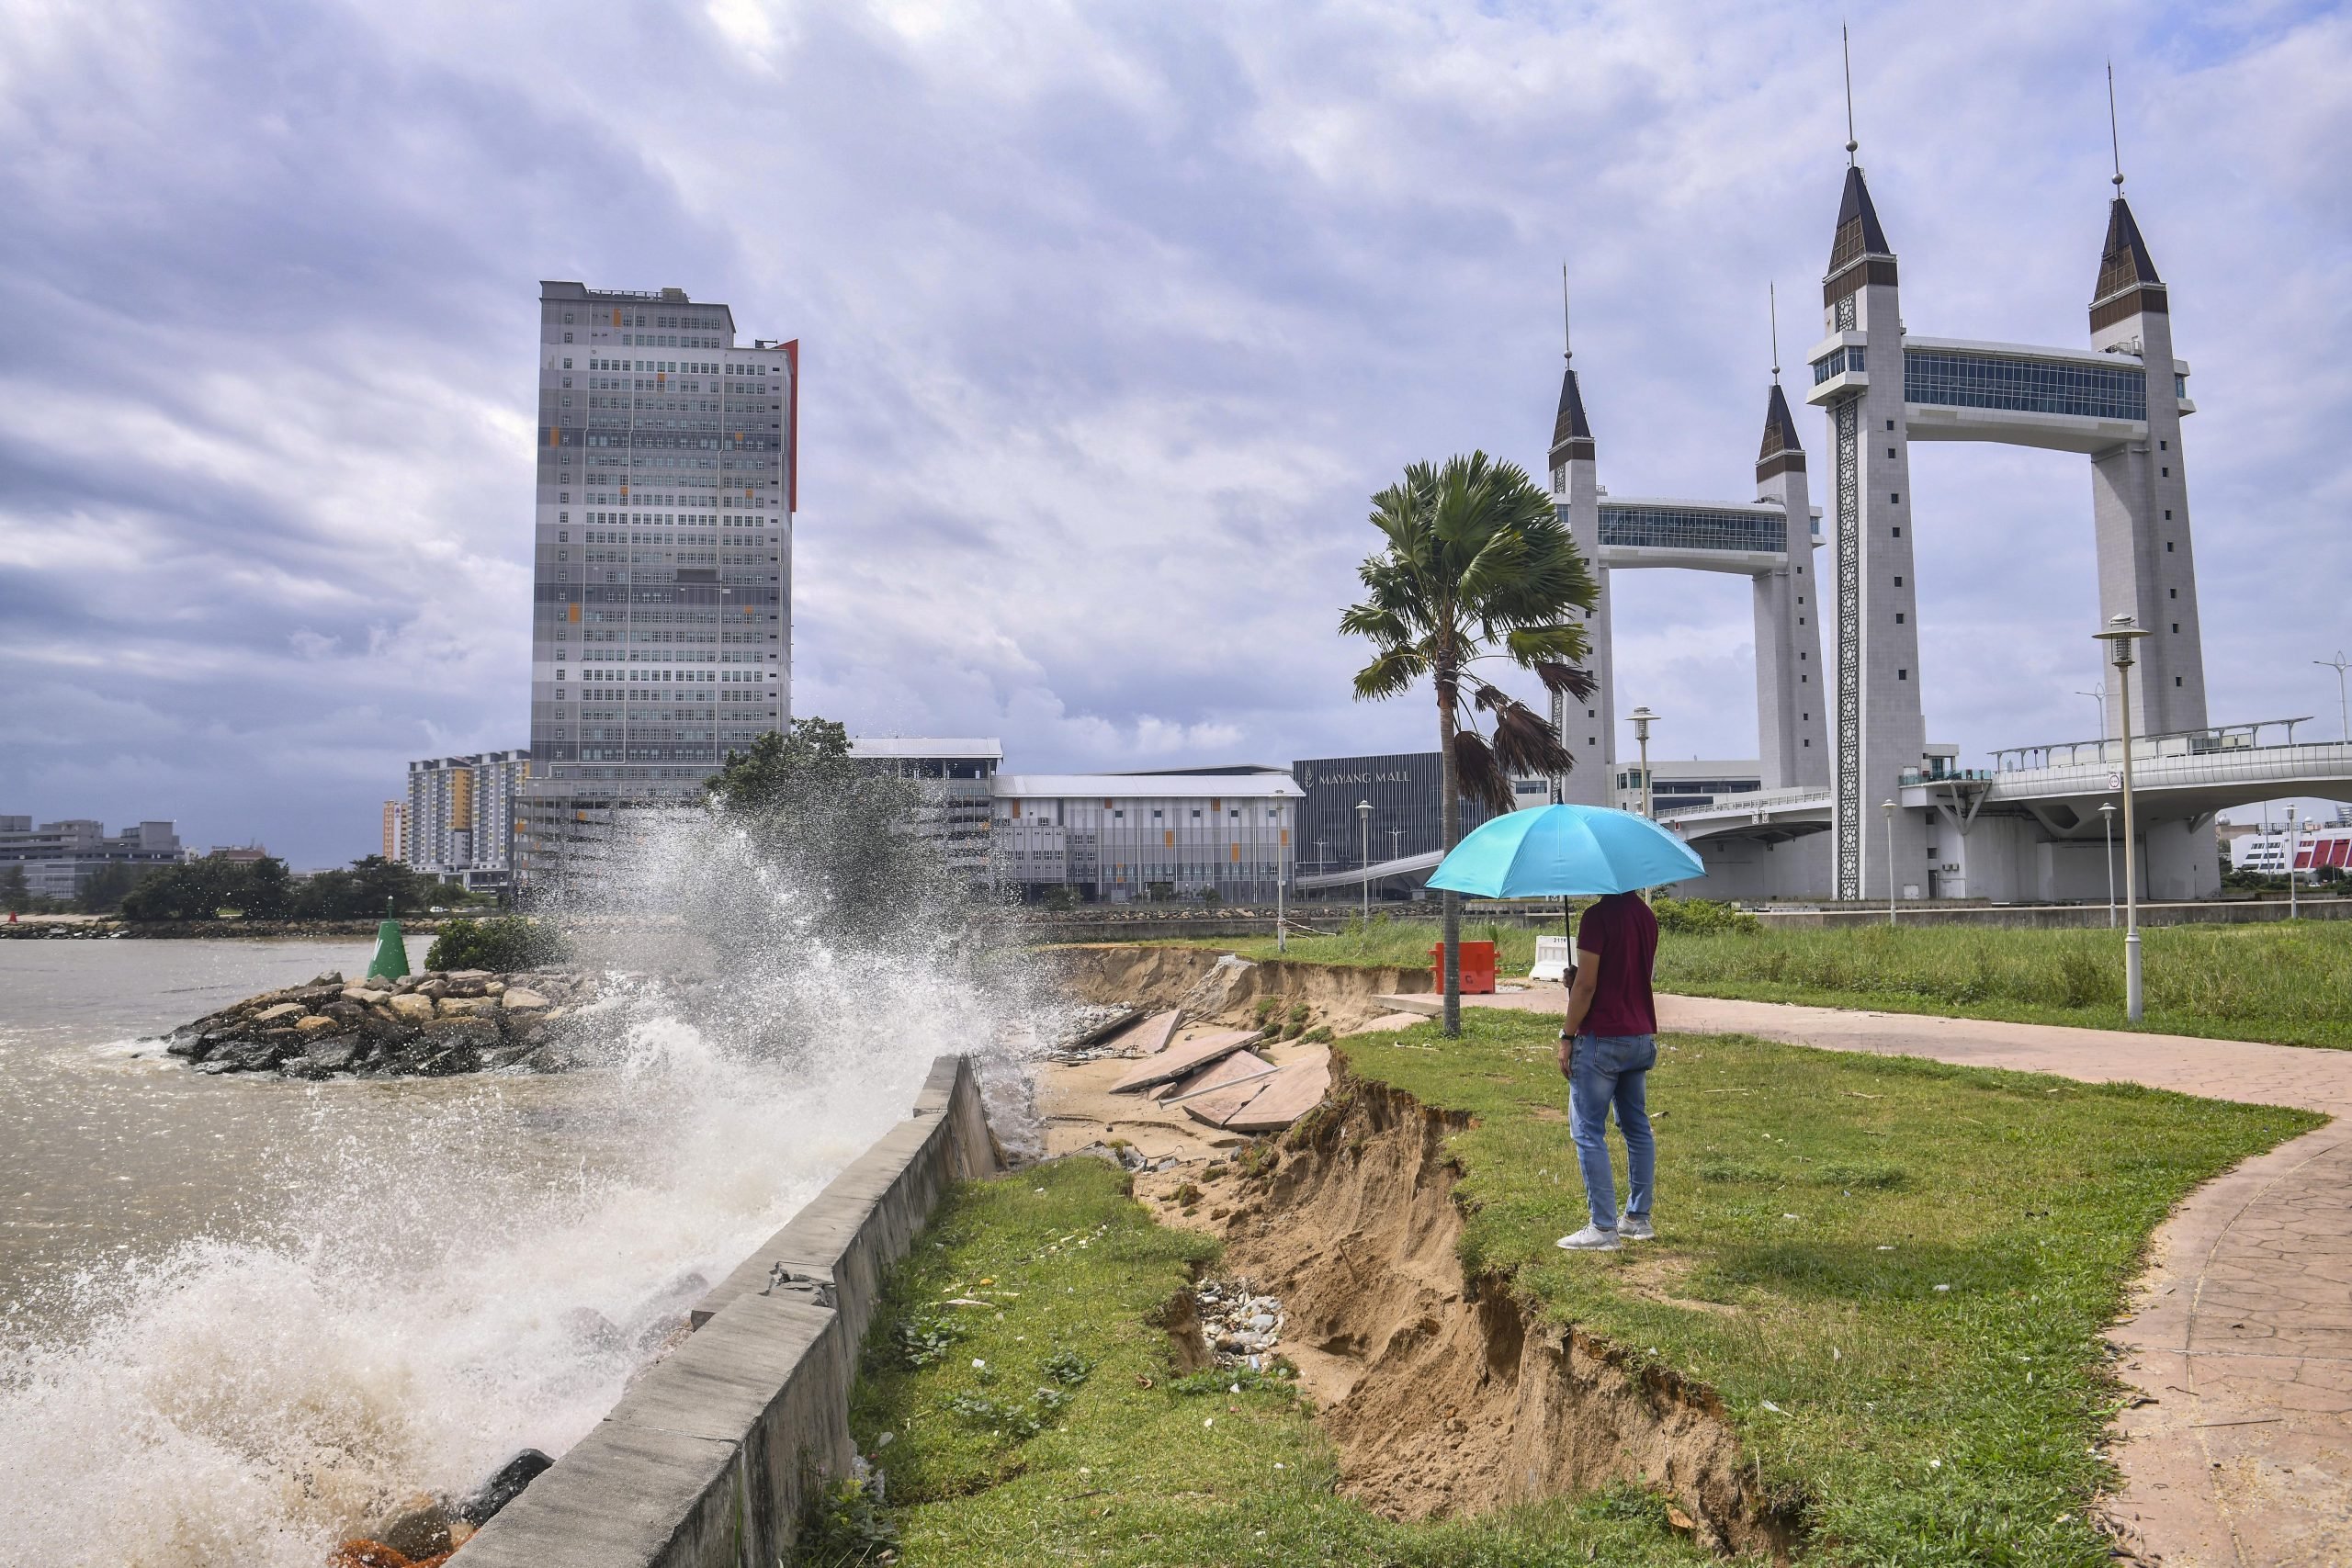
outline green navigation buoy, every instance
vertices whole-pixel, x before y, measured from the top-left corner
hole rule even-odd
[[[394,979],[410,974],[401,929],[397,919],[392,918],[392,899],[387,898],[387,918],[379,923],[377,951],[367,971],[367,977]]]

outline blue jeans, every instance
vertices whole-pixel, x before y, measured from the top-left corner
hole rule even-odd
[[[1646,1219],[1650,1212],[1655,1169],[1655,1143],[1645,1108],[1645,1075],[1657,1060],[1655,1041],[1651,1035],[1605,1037],[1578,1035],[1572,1045],[1570,1115],[1573,1139],[1587,1193],[1591,1224],[1603,1231],[1617,1228],[1613,1178],[1605,1137],[1608,1116],[1613,1105],[1627,1153],[1629,1189],[1625,1211],[1631,1217]]]

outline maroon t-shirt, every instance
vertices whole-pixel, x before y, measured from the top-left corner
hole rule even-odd
[[[1635,894],[1606,895],[1585,911],[1578,924],[1577,943],[1583,962],[1596,964],[1593,1000],[1581,1032],[1598,1036],[1654,1035],[1657,1028],[1651,982],[1657,936],[1657,919],[1649,906]]]

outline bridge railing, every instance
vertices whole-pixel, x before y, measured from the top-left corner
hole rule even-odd
[[[2310,715],[2296,717],[2227,725],[2133,737],[2132,747],[2132,759],[2198,755],[2294,746],[2293,727],[2310,721]],[[2002,749],[1995,753],[1995,773],[2006,773],[2074,765],[2120,764],[2123,753],[2122,742],[2117,737],[2098,739],[2040,744]],[[2266,732],[2284,732],[2278,739],[2265,739]]]

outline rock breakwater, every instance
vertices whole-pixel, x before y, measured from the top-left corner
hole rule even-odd
[[[306,1080],[342,1077],[439,1077],[492,1069],[551,1072],[568,1065],[562,1024],[599,997],[599,978],[587,973],[454,971],[346,983],[339,972],[323,973],[306,984],[265,993],[187,1024],[167,1037],[166,1053],[188,1060],[199,1073],[270,1072]]]

